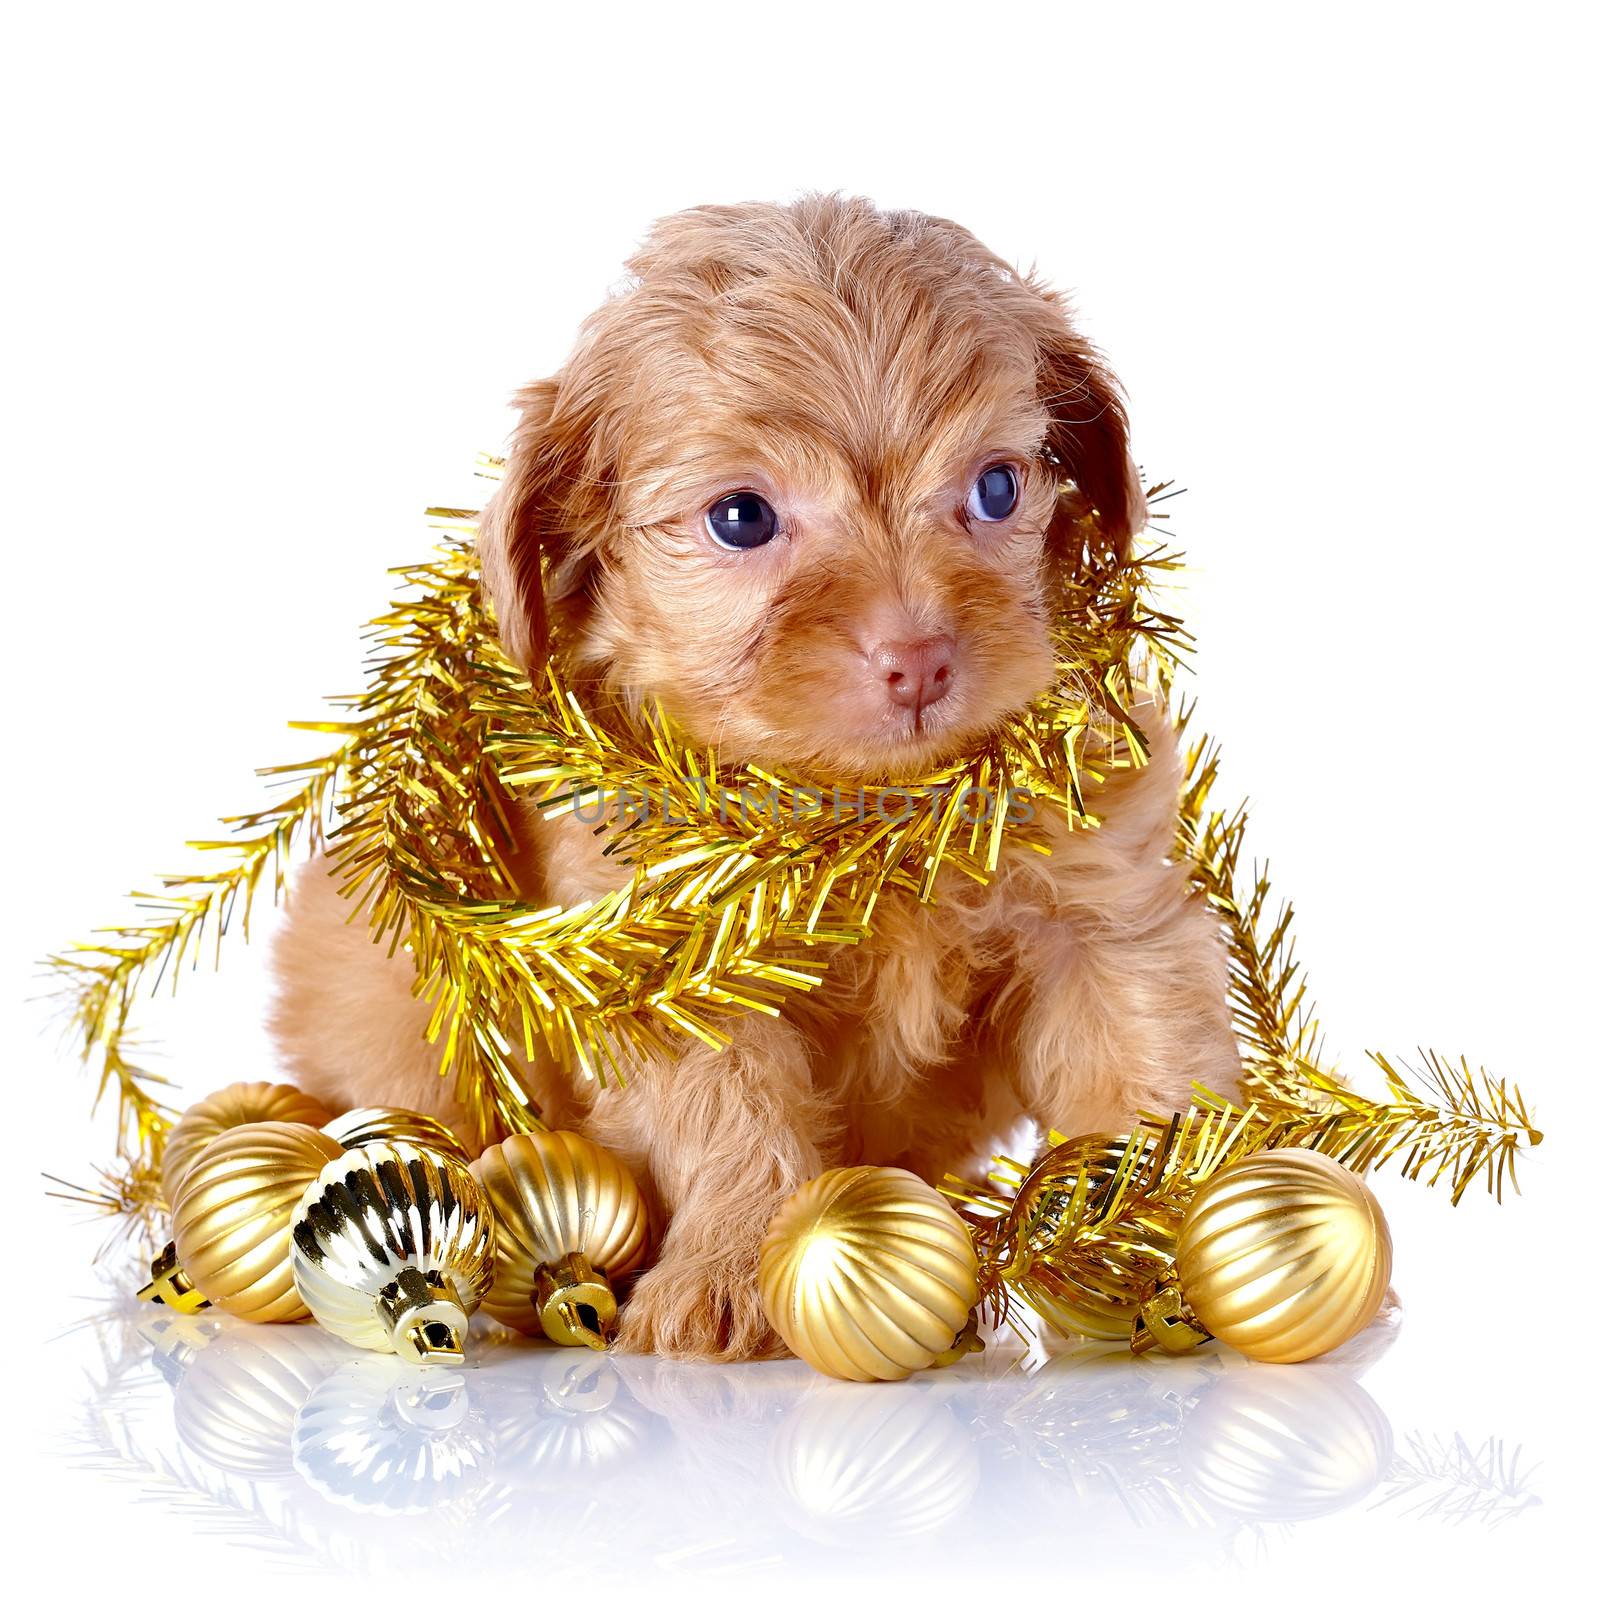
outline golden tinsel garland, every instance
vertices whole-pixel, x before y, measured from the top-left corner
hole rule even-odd
[[[138,1176],[157,1162],[171,1115],[158,1096],[164,1083],[131,1058],[129,1023],[137,993],[194,964],[235,925],[247,935],[250,904],[265,882],[279,895],[292,854],[329,846],[342,888],[393,955],[409,950],[446,1067],[483,1135],[542,1127],[521,1063],[540,1051],[598,1080],[622,1083],[625,1059],[680,1033],[720,1046],[724,1020],[741,1008],[776,1013],[790,995],[823,983],[831,951],[864,938],[884,892],[931,898],[942,866],[986,882],[1004,846],[1045,848],[1037,830],[996,804],[969,821],[964,796],[1022,790],[1076,825],[1094,827],[1093,791],[1108,771],[1145,760],[1145,739],[1130,708],[1152,693],[1169,698],[1185,630],[1150,602],[1151,583],[1178,566],[1163,550],[1122,564],[1090,556],[1061,598],[1057,685],[961,762],[878,794],[838,816],[796,775],[719,765],[714,752],[689,745],[657,707],[634,717],[584,704],[553,667],[533,683],[499,652],[479,587],[472,512],[433,511],[447,537],[433,561],[398,570],[406,590],[368,629],[372,648],[365,692],[336,702],[346,718],[292,725],[335,736],[334,748],[312,760],[264,770],[289,791],[275,805],[229,820],[233,836],[200,844],[213,868],[167,878],[137,899],[143,914],[57,956],[82,1050],[120,1102],[120,1149],[135,1175],[96,1202],[150,1193]],[[1216,752],[1205,740],[1191,747],[1175,849],[1227,930],[1234,1021],[1245,1065],[1243,1107],[1200,1092],[1184,1117],[1149,1122],[1067,1162],[1053,1149],[1031,1171],[1001,1162],[994,1188],[949,1187],[975,1229],[991,1296],[1030,1291],[1030,1271],[1046,1259],[1085,1266],[1097,1307],[1143,1288],[1194,1185],[1224,1160],[1278,1143],[1313,1144],[1360,1170],[1402,1154],[1408,1176],[1451,1177],[1456,1194],[1485,1169],[1496,1190],[1516,1148],[1539,1141],[1516,1090],[1428,1057],[1426,1089],[1415,1089],[1381,1056],[1390,1098],[1368,1100],[1323,1068],[1288,930],[1290,912],[1269,918],[1267,881],[1236,887],[1245,815],[1212,807]],[[627,886],[576,908],[520,903],[506,862],[511,799],[521,794],[549,813],[604,814],[609,850],[632,868]],[[750,789],[764,798],[755,806],[716,803]]]

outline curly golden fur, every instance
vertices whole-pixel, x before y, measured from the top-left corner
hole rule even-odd
[[[1143,512],[1119,388],[1055,294],[1009,268],[953,223],[834,196],[792,204],[700,208],[660,221],[631,265],[628,285],[591,317],[563,371],[524,390],[505,480],[484,522],[481,554],[504,645],[530,668],[552,647],[597,698],[662,698],[694,738],[715,742],[726,761],[761,760],[839,783],[894,779],[955,753],[1049,684],[1051,595],[1062,564],[1076,559],[1070,511],[1092,503],[1104,537],[1124,549]],[[849,1161],[904,1165],[933,1180],[971,1165],[1022,1118],[1069,1133],[1125,1124],[1136,1110],[1182,1104],[1192,1079],[1228,1087],[1237,1072],[1217,929],[1171,859],[1179,762],[1170,734],[1158,734],[1152,762],[1097,791],[1100,830],[1055,834],[1053,855],[1007,854],[992,886],[941,880],[935,907],[885,901],[871,941],[836,958],[821,992],[777,1018],[746,1017],[723,1053],[688,1043],[669,1061],[639,1062],[626,1090],[591,1093],[538,1060],[528,1067],[549,1114],[617,1151],[639,1174],[665,1233],[658,1260],[635,1285],[621,1323],[625,1349],[732,1360],[775,1348],[755,1287],[756,1250],[772,1211],[796,1184]],[[460,1121],[410,990],[410,971],[351,925],[324,869],[303,874],[277,947],[276,1035],[297,1079],[328,1103],[404,1102]],[[519,870],[525,895],[572,903],[618,881],[587,828],[523,820]],[[777,514],[778,536],[752,549],[727,549],[707,531],[706,509],[736,492],[759,493]],[[967,498],[979,474],[1004,466],[1014,474],[1016,505],[1004,518],[973,520]]]

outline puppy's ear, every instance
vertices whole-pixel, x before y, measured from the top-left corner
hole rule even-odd
[[[1049,415],[1045,446],[1063,476],[1071,479],[1078,493],[1064,496],[1062,509],[1051,529],[1053,542],[1064,552],[1082,537],[1074,531],[1077,517],[1092,506],[1100,545],[1118,558],[1126,557],[1146,518],[1146,499],[1129,452],[1127,417],[1121,387],[1092,345],[1072,329],[1064,307],[1054,295],[1044,294],[1044,314],[1039,325],[1039,388]]]
[[[485,511],[477,540],[484,587],[494,610],[501,646],[509,657],[531,675],[541,668],[548,650],[549,630],[543,583],[543,561],[548,549],[559,539],[564,519],[562,487],[566,469],[565,454],[554,426],[559,387],[555,379],[525,386],[514,398],[521,414],[507,457],[502,482]]]

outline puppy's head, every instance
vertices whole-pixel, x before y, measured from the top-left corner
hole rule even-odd
[[[1122,550],[1143,511],[1116,383],[1072,327],[1062,300],[1012,271],[961,228],[941,220],[824,196],[793,205],[702,208],[663,220],[630,265],[630,285],[590,319],[566,368],[518,395],[522,416],[482,537],[484,571],[508,653],[532,670],[553,645],[571,669],[635,701],[657,696],[695,738],[716,744],[725,761],[755,760],[836,779],[902,777],[959,753],[1050,684],[1052,591],[1062,563],[1082,559],[1078,515],[1092,505],[1099,538]]]

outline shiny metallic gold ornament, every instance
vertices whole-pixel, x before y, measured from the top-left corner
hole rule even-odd
[[[1391,1275],[1392,1249],[1386,1221],[1366,1183],[1331,1158],[1311,1150],[1284,1148],[1247,1157],[1223,1168],[1200,1187],[1179,1231],[1176,1276],[1185,1302],[1203,1327],[1220,1340],[1254,1359],[1273,1362],[1301,1362],[1333,1349],[1366,1327],[1379,1309]]]
[[[630,1171],[614,1154],[577,1135],[562,1131],[516,1135],[485,1150],[472,1167],[495,1211],[498,1245],[495,1280],[483,1307],[492,1317],[524,1333],[543,1336],[561,1344],[604,1349],[617,1314],[615,1283],[642,1267],[650,1244],[650,1223],[644,1200]]]
[[[822,1373],[855,1380],[900,1379],[940,1361],[966,1333],[978,1294],[977,1259],[968,1231],[948,1203],[917,1176],[897,1168],[857,1167],[831,1170],[801,1187],[776,1213],[760,1251],[759,1283],[768,1318],[789,1347]]]
[[[454,1132],[442,1122],[424,1113],[392,1106],[354,1108],[326,1123],[322,1130],[345,1148],[355,1148],[378,1142],[403,1141],[445,1151],[462,1159],[468,1159],[468,1152]]]
[[[490,1286],[495,1259],[495,1223],[486,1198],[467,1164],[456,1155],[396,1140],[338,1153],[315,1178],[294,1211],[292,1261],[295,1284],[318,1324],[349,1343],[372,1350],[393,1351],[418,1364],[454,1364],[464,1360],[468,1320]]]
[[[289,1259],[291,1214],[309,1184],[340,1147],[314,1127],[282,1122],[251,1122],[221,1132],[190,1165],[178,1190],[172,1241],[152,1263],[152,1280],[138,1295],[180,1311],[196,1311],[209,1304],[251,1322],[289,1322],[303,1319],[308,1311],[295,1288]]]
[[[329,1118],[326,1106],[294,1085],[261,1081],[233,1083],[190,1106],[169,1133],[162,1152],[161,1185],[169,1210],[175,1209],[178,1189],[188,1168],[218,1135],[234,1127],[257,1122],[276,1122],[319,1126]]]

